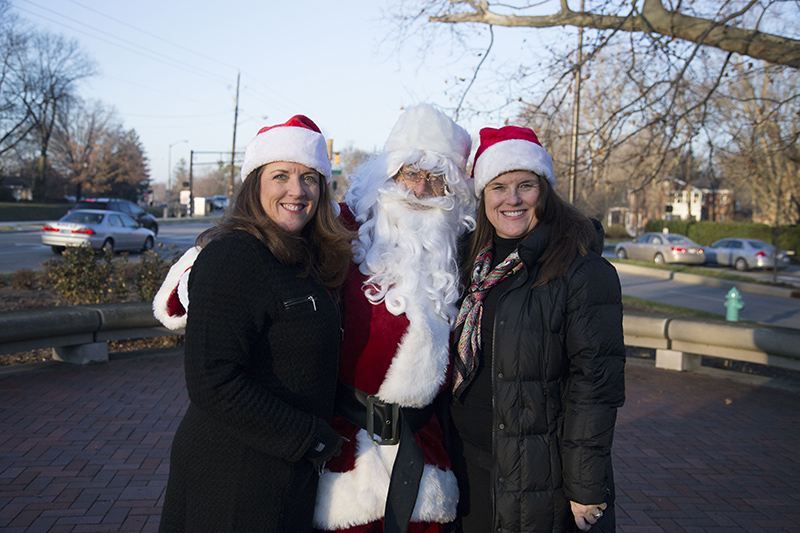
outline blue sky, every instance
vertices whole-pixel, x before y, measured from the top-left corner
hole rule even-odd
[[[339,150],[349,145],[368,151],[379,149],[404,106],[424,101],[455,109],[460,95],[446,92],[455,76],[469,77],[480,58],[439,46],[430,51],[423,64],[414,45],[397,50],[393,29],[381,16],[388,2],[373,0],[326,1],[322,0],[197,2],[178,0],[141,0],[125,2],[114,0],[11,0],[14,11],[32,24],[77,40],[99,69],[99,75],[84,82],[79,91],[83,98],[98,99],[115,107],[126,128],[135,128],[145,148],[154,182],[166,182],[169,157],[173,167],[180,158],[189,159],[189,150],[231,152],[237,72],[242,72],[236,147],[241,151],[261,126],[279,123],[300,112],[312,118]],[[463,124],[474,135],[485,124]],[[488,42],[486,35],[476,37],[475,43]]]

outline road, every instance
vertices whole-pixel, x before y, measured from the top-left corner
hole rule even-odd
[[[41,270],[43,262],[57,257],[48,246],[41,244],[40,231],[5,231],[0,233],[0,273],[10,273],[22,269]],[[181,221],[169,223],[160,222],[159,233],[156,239],[156,245],[162,244],[166,248],[174,247],[176,249],[185,250],[192,246],[196,237],[204,230],[211,226],[211,222],[206,220],[200,221]],[[129,256],[129,261],[138,261],[139,254],[132,252]]]
[[[719,314],[724,318],[726,311],[724,304],[726,292],[736,283],[732,282],[727,288],[718,288],[686,284],[674,281],[620,272],[619,275],[622,287],[623,295]],[[741,293],[744,306],[739,313],[739,319],[773,325],[800,329],[800,300],[796,299],[775,297],[748,293]]]
[[[685,284],[679,282],[620,272],[620,277],[624,295],[718,314],[724,317],[726,310],[723,303],[729,287],[724,289]],[[43,262],[56,257],[49,247],[41,244],[39,231],[0,232],[0,273],[9,273],[25,268],[39,271]],[[743,293],[744,308],[740,312],[739,319],[800,329],[800,300],[774,297]],[[157,243],[165,247],[183,251],[192,246],[196,236],[212,225],[209,220],[191,221],[179,220],[161,223]],[[800,267],[794,265],[780,274],[780,280],[800,286]],[[772,274],[768,272],[753,271],[745,274],[756,279],[771,280]],[[139,254],[130,254],[129,260],[136,261]]]

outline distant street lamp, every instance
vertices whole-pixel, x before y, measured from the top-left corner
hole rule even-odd
[[[169,145],[168,154],[168,167],[167,186],[167,190],[170,191],[171,189],[171,176],[172,172],[171,163],[171,151],[172,147],[178,144],[183,143],[188,143],[188,140],[181,140],[173,143]]]

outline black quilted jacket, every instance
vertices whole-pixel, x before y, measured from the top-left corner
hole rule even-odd
[[[518,246],[525,267],[499,301],[495,314],[492,383],[494,393],[493,458],[494,532],[551,532],[572,531],[575,527],[568,500],[589,504],[608,502],[610,508],[590,531],[614,531],[613,507],[613,475],[610,455],[617,410],[624,403],[624,373],[625,351],[623,339],[621,289],[615,268],[595,252],[575,260],[566,276],[540,287],[532,288],[538,270],[537,263],[547,244],[547,231],[541,227]]]
[[[281,265],[257,239],[246,232],[238,231],[208,244],[199,255],[191,271],[189,283],[190,305],[186,330],[185,371],[190,404],[173,442],[167,491],[160,530],[166,532],[294,532],[311,531],[318,476],[312,464],[302,458],[311,445],[319,425],[330,423],[336,382],[340,333],[337,310],[325,287],[310,278],[299,278],[300,269]]]

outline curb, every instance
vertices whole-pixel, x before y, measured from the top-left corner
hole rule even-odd
[[[687,284],[701,285],[711,287],[727,289],[735,285],[740,292],[785,298],[800,299],[800,288],[788,288],[771,286],[752,282],[742,282],[671,271],[626,264],[610,262],[619,272],[665,279]]]

